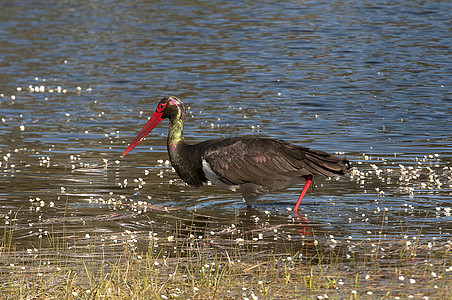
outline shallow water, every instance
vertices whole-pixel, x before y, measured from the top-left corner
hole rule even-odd
[[[48,233],[70,232],[80,236],[100,234],[152,231],[163,235],[175,229],[175,220],[219,233],[234,224],[246,230],[265,230],[264,238],[302,240],[307,236],[362,239],[367,238],[394,238],[400,235],[424,235],[429,237],[450,239],[452,194],[451,135],[452,129],[451,4],[447,2],[393,1],[284,2],[176,1],[164,2],[129,1],[118,5],[108,1],[30,1],[3,2],[0,12],[0,196],[0,216],[5,219],[1,227],[14,225],[14,245],[26,249]],[[351,176],[328,180],[319,178],[304,200],[298,216],[290,212],[302,187],[262,197],[254,210],[247,211],[240,196],[215,187],[191,188],[182,183],[167,162],[166,143],[167,123],[163,122],[143,143],[124,158],[119,157],[153,112],[160,98],[171,94],[180,97],[190,108],[185,131],[186,140],[191,143],[221,136],[245,135],[277,138],[344,156],[351,160],[355,168]]]

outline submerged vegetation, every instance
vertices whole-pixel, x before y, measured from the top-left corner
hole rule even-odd
[[[2,299],[326,299],[411,299],[450,299],[452,295],[452,242],[444,239],[429,239],[419,234],[409,237],[400,232],[400,237],[384,238],[385,228],[381,227],[380,235],[359,241],[348,237],[339,239],[332,236],[316,237],[312,228],[306,227],[300,221],[300,235],[296,237],[281,235],[284,226],[274,226],[257,230],[249,230],[239,225],[231,225],[217,228],[197,226],[195,222],[188,223],[175,219],[174,230],[168,230],[165,236],[152,231],[126,231],[121,234],[102,234],[79,236],[67,233],[61,235],[50,232],[44,232],[39,244],[27,249],[16,249],[13,240],[14,219],[9,221],[2,234],[0,258],[0,292]]]

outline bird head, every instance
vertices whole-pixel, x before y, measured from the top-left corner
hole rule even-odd
[[[130,144],[129,146],[122,155],[123,157],[139,144],[143,140],[163,119],[167,118],[171,119],[172,117],[177,115],[178,112],[182,111],[182,113],[185,113],[184,103],[176,97],[172,96],[162,98],[158,105],[154,113],[148,121],[140,132]]]
[[[157,114],[161,113],[161,119],[170,118],[174,116],[181,110],[185,111],[184,103],[179,99],[173,96],[169,97],[163,97],[157,106],[154,115]]]

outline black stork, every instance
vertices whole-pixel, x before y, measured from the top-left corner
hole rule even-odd
[[[295,145],[277,139],[261,138],[236,137],[213,139],[191,145],[184,143],[183,131],[186,114],[184,102],[173,96],[163,98],[158,104],[155,112],[143,128],[121,156],[125,156],[147,136],[163,119],[169,119],[170,124],[167,141],[167,148],[172,166],[183,181],[192,186],[199,187],[208,181],[214,184],[242,194],[249,208],[260,195],[284,189],[299,183],[306,182],[301,194],[293,210],[297,211],[302,200],[312,182],[314,174],[329,177],[345,174],[351,168],[348,160],[331,155],[325,152]]]

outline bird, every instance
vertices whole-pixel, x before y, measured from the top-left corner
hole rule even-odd
[[[134,148],[164,119],[169,119],[169,127],[167,141],[167,149],[171,165],[182,180],[190,186],[199,187],[208,182],[241,194],[245,200],[248,208],[252,207],[258,197],[268,193],[286,189],[291,186],[305,182],[305,185],[292,211],[297,212],[304,196],[312,183],[315,175],[326,177],[346,174],[352,166],[347,159],[338,157],[322,151],[296,145],[277,139],[254,137],[232,137],[213,139],[194,144],[185,143],[183,133],[186,116],[185,104],[175,96],[161,98],[153,114],[122,155],[123,158]]]

